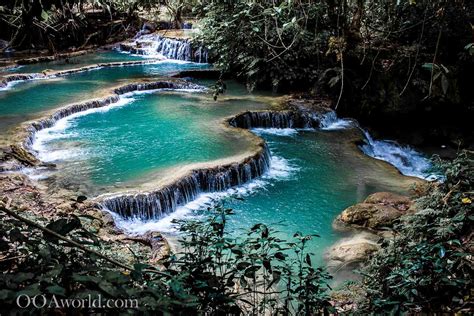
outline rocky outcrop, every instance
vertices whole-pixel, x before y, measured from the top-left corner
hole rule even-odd
[[[341,224],[372,229],[379,229],[387,227],[391,227],[395,220],[410,211],[413,203],[408,197],[388,192],[381,192],[370,195],[362,202],[347,208],[335,220],[336,227]]]
[[[413,203],[410,198],[398,194],[387,192],[379,192],[370,195],[361,203],[348,207],[338,216],[334,222],[334,229],[345,231],[351,230],[352,236],[342,239],[327,250],[325,256],[329,270],[339,274],[341,270],[346,274],[352,274],[352,270],[360,267],[372,254],[380,249],[380,243],[384,238],[388,238],[392,236],[392,232],[388,230],[398,218],[408,213],[413,211]]]

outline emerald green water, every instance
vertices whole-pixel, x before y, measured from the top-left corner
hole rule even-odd
[[[363,200],[369,194],[380,191],[405,192],[409,183],[401,176],[376,160],[372,160],[358,153],[349,142],[351,130],[325,132],[321,131],[271,130],[270,134],[259,129],[258,133],[266,140],[272,153],[272,163],[270,171],[262,178],[238,188],[234,188],[222,193],[204,194],[195,202],[190,203],[169,216],[157,221],[125,220],[118,220],[119,226],[133,233],[140,234],[150,230],[166,231],[170,237],[174,235],[175,227],[171,220],[178,218],[183,218],[204,215],[201,211],[206,205],[221,201],[227,207],[234,209],[235,215],[228,217],[229,231],[236,236],[241,235],[256,223],[264,223],[277,230],[280,238],[290,240],[295,232],[306,234],[317,234],[322,236],[311,241],[309,250],[314,254],[315,263],[322,264],[325,250],[344,235],[332,229],[332,222],[345,208]]]
[[[143,60],[142,57],[126,54],[112,50],[110,51],[105,51],[91,54],[87,54],[69,58],[67,62],[66,59],[62,59],[50,62],[30,64],[8,69],[5,73],[34,73],[41,72],[47,69],[54,70],[62,70],[81,67],[92,64],[105,63],[121,61],[126,61]]]
[[[156,180],[153,174],[160,173],[159,178],[163,177],[163,171],[170,168],[192,163],[202,163],[243,153],[252,145],[248,140],[221,128],[224,118],[248,109],[267,109],[269,105],[259,100],[258,96],[248,96],[245,102],[234,98],[245,93],[243,86],[229,83],[230,93],[215,102],[209,92],[186,92],[158,91],[150,93],[128,95],[121,100],[126,104],[119,106],[113,106],[107,111],[100,109],[89,114],[59,121],[57,128],[39,131],[34,148],[39,151],[41,160],[59,164],[60,172],[55,174],[56,180],[64,180],[65,184],[88,195],[109,190],[113,187],[120,188],[130,187],[137,183]]]
[[[35,176],[46,177],[45,182],[52,187],[67,187],[76,193],[90,196],[137,187],[172,177],[177,170],[189,164],[206,162],[230,157],[245,152],[253,144],[240,134],[222,128],[222,119],[242,111],[271,108],[269,93],[248,94],[244,86],[229,81],[227,93],[215,102],[210,92],[156,91],[152,93],[129,95],[123,99],[121,105],[94,111],[62,120],[53,128],[40,132],[35,146],[41,159],[57,164],[56,170],[33,172]],[[374,191],[403,191],[407,186],[407,180],[385,164],[364,155],[350,143],[353,131],[315,131],[271,130],[258,132],[267,141],[272,153],[271,169],[265,176],[241,187],[218,193],[203,194],[200,198],[162,219],[153,221],[125,220],[117,218],[117,225],[131,233],[141,233],[151,230],[165,231],[173,234],[172,218],[200,215],[199,210],[212,199],[225,200],[226,205],[235,209],[236,215],[231,217],[229,229],[236,234],[258,222],[270,224],[278,228],[284,238],[290,237],[295,231],[322,235],[310,248],[320,260],[325,248],[342,236],[331,227],[332,221],[344,208],[363,199]],[[180,70],[208,67],[200,64],[164,62],[159,64],[112,68],[80,73],[57,79],[31,81],[17,84],[11,89],[0,92],[0,125],[2,137],[21,122],[42,115],[46,111],[68,103],[76,102],[97,96],[97,91],[128,81],[140,78],[156,78]],[[244,201],[231,199],[236,196],[244,197]],[[211,84],[201,80],[200,84]]]
[[[366,198],[369,194],[379,191],[401,191],[400,182],[396,181],[397,177],[389,175],[385,167],[358,155],[346,142],[347,131],[316,132],[300,131],[289,136],[282,136],[263,133],[262,135],[269,144],[273,155],[282,159],[274,172],[275,176],[263,180],[266,182],[261,189],[251,190],[243,195],[244,201],[231,199],[225,204],[236,210],[236,214],[229,219],[231,229],[236,231],[247,229],[256,223],[274,224],[271,226],[283,232],[281,237],[290,238],[297,231],[307,234],[319,234],[322,238],[316,238],[311,244],[311,250],[320,258],[325,249],[342,236],[332,229],[332,222],[345,208]]]
[[[98,97],[97,92],[114,86],[122,82],[131,81],[140,78],[158,78],[167,74],[186,69],[201,69],[209,67],[208,65],[189,63],[180,63],[169,61],[164,61],[157,64],[106,68],[73,74],[68,76],[53,79],[25,81],[15,84],[12,88],[0,92],[0,130],[7,131],[24,121],[38,117],[45,111],[64,105],[71,103],[83,101],[91,98]],[[115,53],[120,55],[127,56],[123,54]]]

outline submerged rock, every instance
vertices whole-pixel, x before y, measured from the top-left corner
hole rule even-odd
[[[351,206],[346,209],[336,218],[335,223],[336,228],[341,225],[349,225],[374,229],[380,229],[384,227],[390,227],[397,219],[411,210],[413,203],[408,197],[388,192],[379,192],[373,194],[366,198],[364,202]]]

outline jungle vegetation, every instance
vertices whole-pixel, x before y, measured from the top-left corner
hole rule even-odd
[[[333,100],[333,106],[339,114],[358,118],[364,124],[396,131],[405,130],[414,141],[413,129],[424,131],[422,139],[447,142],[457,148],[472,145],[474,46],[473,42],[474,2],[466,0],[323,0],[249,1],[62,0],[5,0],[0,6],[0,38],[8,42],[3,49],[47,49],[51,52],[93,44],[102,45],[108,40],[133,36],[143,22],[142,11],[153,12],[167,11],[172,27],[181,27],[185,14],[197,19],[198,33],[194,41],[209,48],[214,62],[223,71],[245,82],[250,90],[260,86],[279,91],[299,91],[304,97],[323,96]],[[331,312],[328,282],[331,278],[322,268],[314,266],[305,247],[317,237],[294,234],[294,240],[281,240],[275,237],[273,229],[262,224],[250,228],[246,236],[236,239],[226,233],[226,219],[233,212],[222,206],[208,210],[209,218],[203,221],[179,222],[183,235],[183,252],[164,259],[160,268],[141,262],[129,267],[101,255],[101,242],[72,216],[57,219],[43,226],[33,225],[0,202],[1,221],[0,226],[0,302],[3,308],[15,309],[17,293],[57,295],[61,297],[77,297],[91,293],[99,293],[108,298],[136,297],[144,310],[154,309],[175,314],[206,313],[210,314],[268,312],[314,314]],[[386,241],[361,272],[364,278],[360,284],[366,294],[360,304],[360,314],[392,312],[472,312],[473,248],[473,200],[474,166],[471,153],[464,152],[451,162],[438,162],[445,171],[444,183],[430,183],[417,201],[419,213],[403,218],[395,229],[396,237]]]
[[[284,315],[311,315],[332,313],[334,309],[331,304],[329,284],[331,277],[324,269],[313,264],[307,245],[317,241],[317,235],[306,235],[296,232],[291,240],[282,240],[276,236],[275,229],[262,224],[256,224],[240,237],[231,236],[226,228],[227,219],[234,212],[221,205],[204,210],[204,219],[183,220],[176,223],[182,233],[182,251],[166,257],[156,266],[138,260],[132,267],[103,254],[103,243],[74,216],[63,216],[51,221],[38,219],[32,221],[0,201],[1,222],[0,227],[0,303],[3,308],[13,311],[20,311],[16,302],[19,294],[36,295],[43,294],[50,299],[54,294],[59,298],[86,298],[89,294],[106,298],[138,299],[139,310],[147,311],[152,310],[175,314],[254,314],[277,313]],[[474,160],[465,153],[461,153],[453,162],[439,164],[445,170],[445,182],[428,184],[417,203],[418,213],[401,218],[399,225],[394,227],[395,237],[384,241],[381,250],[376,253],[361,272],[363,279],[358,285],[366,292],[354,313],[363,314],[437,312],[470,312],[473,307],[472,289],[473,271],[473,220]]]

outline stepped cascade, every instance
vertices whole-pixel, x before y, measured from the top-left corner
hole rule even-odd
[[[120,49],[131,53],[141,55],[152,57],[158,55],[166,57],[164,58],[186,61],[190,61],[200,63],[208,63],[208,52],[206,48],[200,46],[195,47],[189,39],[177,39],[164,37],[156,34],[148,34],[140,36],[133,41],[120,44]]]
[[[268,95],[258,93],[248,94],[244,86],[228,81],[229,90],[215,102],[207,93],[192,93],[188,90],[203,90],[203,86],[179,79],[148,81],[156,73],[165,75],[177,70],[201,69],[207,65],[162,60],[163,56],[181,60],[206,59],[202,52],[193,52],[189,42],[151,37],[152,42],[140,44],[141,56],[113,52],[126,58],[139,58],[144,54],[158,59],[129,60],[125,62],[113,61],[116,56],[107,56],[111,61],[67,69],[61,67],[39,74],[11,73],[3,77],[3,86],[20,81],[31,81],[45,79],[35,83],[26,82],[2,93],[13,96],[25,86],[25,91],[38,91],[43,86],[63,82],[87,82],[89,76],[95,80],[112,81],[97,99],[79,102],[54,110],[48,115],[23,124],[23,133],[19,147],[36,156],[37,162],[27,166],[32,177],[45,175],[59,184],[80,185],[78,192],[90,197],[105,210],[112,212],[118,227],[132,233],[141,233],[154,229],[146,228],[180,215],[183,209],[203,209],[202,199],[216,199],[235,194],[248,194],[245,202],[232,200],[230,206],[238,211],[238,222],[250,225],[257,219],[266,222],[275,219],[290,222],[291,229],[320,230],[322,225],[329,228],[333,213],[326,210],[338,210],[377,188],[389,189],[400,186],[392,184],[392,177],[398,179],[396,171],[384,178],[386,167],[370,160],[359,161],[359,156],[345,152],[356,146],[344,144],[344,140],[353,139],[354,131],[342,131],[329,135],[326,130],[358,129],[357,121],[339,118],[324,102],[313,102],[309,108],[299,99],[275,110],[267,101]],[[386,160],[400,154],[394,148],[386,158],[382,155],[387,147],[365,134],[366,144],[361,147],[367,154]],[[116,87],[125,75],[120,66],[134,66],[126,69],[128,75],[141,81]],[[338,238],[329,230],[323,229],[324,243],[328,244]],[[186,89],[186,93],[167,92],[154,94],[152,90],[177,90]],[[50,94],[46,93],[35,100],[39,107]],[[208,79],[194,79],[206,86],[213,84]],[[355,167],[347,168],[339,163],[347,160]],[[88,83],[82,89],[74,93],[78,96],[92,84]],[[131,122],[140,127],[139,132],[130,132],[137,129],[129,126]],[[296,155],[298,148],[306,148],[307,152]],[[64,94],[71,95],[70,87],[66,84]],[[154,149],[140,151],[140,146],[149,146]],[[298,216],[289,215],[293,210],[298,210]],[[113,74],[113,80],[106,78],[104,74]],[[293,198],[304,191],[304,198]],[[233,227],[241,228],[236,222]],[[82,112],[88,115],[75,115]]]
[[[178,206],[182,206],[195,199],[201,193],[217,192],[225,190],[235,186],[241,185],[261,176],[268,170],[270,162],[270,153],[266,145],[262,141],[261,150],[251,157],[242,162],[206,169],[194,170],[188,175],[174,183],[156,191],[147,193],[128,194],[105,198],[101,203],[105,208],[127,218],[137,217],[141,219],[156,219],[175,210]]]

